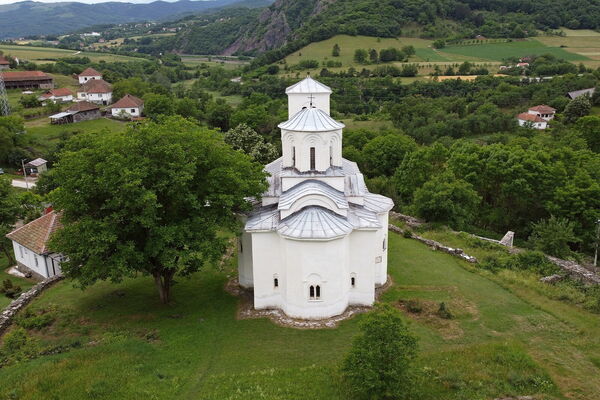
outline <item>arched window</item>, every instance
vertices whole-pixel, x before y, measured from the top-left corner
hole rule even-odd
[[[293,167],[296,167],[296,153],[295,146],[293,146],[292,149],[292,161]]]
[[[310,170],[315,170],[316,168],[316,162],[315,147],[310,147]]]
[[[316,292],[315,299],[320,299],[321,295],[320,286],[318,285],[316,285]]]
[[[309,288],[309,299],[314,300],[315,298],[315,288],[312,284]]]
[[[355,277],[351,277],[351,287],[353,287],[354,289],[355,285],[355,281],[356,283]]]
[[[278,282],[278,278],[274,278],[274,287],[277,288],[278,288],[279,284]]]
[[[384,237],[382,246],[383,250],[386,250],[387,246],[386,240],[387,238],[385,235]]]

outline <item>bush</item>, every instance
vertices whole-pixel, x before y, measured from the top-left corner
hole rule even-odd
[[[20,315],[15,319],[16,324],[21,327],[28,330],[33,330],[31,329],[39,330],[52,324],[55,320],[55,316],[54,309],[51,307],[46,309],[35,310],[28,308]]]
[[[560,258],[567,258],[573,254],[568,244],[579,242],[579,240],[574,232],[575,224],[564,218],[559,218],[552,216],[548,219],[542,220],[532,225],[533,229],[529,241],[534,245],[535,249]]]
[[[343,378],[352,397],[366,399],[399,399],[408,398],[414,389],[414,368],[412,363],[417,354],[417,340],[408,330],[401,318],[399,311],[388,304],[376,305],[375,310],[367,315],[360,325],[361,333],[356,337],[349,353],[343,362],[341,370]]]
[[[446,306],[445,302],[441,302],[438,309],[437,314],[440,318],[447,319],[451,319],[454,317],[453,316]]]
[[[539,275],[544,276],[555,274],[561,271],[560,268],[548,260],[543,253],[534,251],[527,251],[517,254],[504,256],[502,257],[488,257],[483,260],[481,264],[481,267],[492,271],[497,271],[501,269],[506,269],[526,271],[532,272]]]
[[[422,312],[423,308],[421,303],[419,300],[415,299],[411,299],[406,302],[406,308],[408,312],[417,314]]]
[[[15,286],[11,280],[7,279],[2,282],[2,286],[0,288],[0,293],[5,295],[8,298],[14,299],[14,298],[18,297],[21,292],[22,291],[20,286]]]

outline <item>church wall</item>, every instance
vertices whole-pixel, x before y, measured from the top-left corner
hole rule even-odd
[[[292,94],[288,94],[288,118],[290,118],[298,112],[304,107],[310,107],[310,98],[311,94],[303,93],[299,93],[295,94],[291,93]],[[313,98],[312,102],[313,106],[320,109],[330,115],[330,94],[324,93],[318,93],[316,94],[312,94]]]
[[[350,266],[348,276],[345,281],[349,291],[349,303],[352,305],[372,305],[374,301],[375,273],[375,265],[374,260],[376,251],[377,231],[353,231],[349,237]],[[351,287],[351,277],[355,277],[355,286]]]
[[[389,240],[388,235],[388,214],[389,213],[386,212],[378,214],[378,218],[380,225],[381,223],[382,228],[377,231],[377,243],[374,247],[378,250],[376,255],[381,257],[381,262],[376,263],[376,267],[375,284],[382,285],[386,283],[387,279],[387,269]],[[384,240],[385,242],[385,249],[384,246]]]
[[[307,175],[309,176],[295,177],[282,177],[282,191],[286,191],[298,184],[307,180],[315,180],[323,182],[327,184],[335,189],[339,191],[344,191],[344,176],[313,176]]]
[[[238,254],[238,263],[239,283],[242,287],[249,288],[253,287],[253,261],[252,234],[246,233],[242,233],[239,239]]]
[[[285,290],[285,263],[287,258],[285,254],[285,249],[281,245],[281,237],[275,232],[256,232],[252,234],[253,258],[254,307],[258,309],[281,307],[281,295]],[[278,288],[274,287],[274,278],[277,277],[279,284]]]
[[[342,134],[341,130],[336,130],[328,132],[299,132],[282,130],[281,139],[282,137],[283,163],[284,167],[294,167],[302,172],[310,171],[310,148],[315,146],[315,166],[317,171],[326,171],[331,165],[338,166],[342,166]]]
[[[285,302],[282,306],[285,313],[293,317],[318,319],[325,318],[342,313],[348,305],[348,290],[349,286],[348,255],[349,239],[347,235],[343,238],[329,241],[301,241],[282,239],[285,243],[287,267]],[[311,285],[320,285],[321,298],[317,300],[310,300],[309,295],[309,289]]]

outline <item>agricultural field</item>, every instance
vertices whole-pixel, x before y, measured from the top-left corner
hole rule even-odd
[[[29,305],[32,310],[49,310],[54,320],[51,326],[27,332],[45,346],[63,346],[60,354],[43,356],[0,368],[0,397],[25,399],[58,398],[62,400],[87,398],[104,399],[124,398],[181,399],[345,399],[337,368],[357,332],[360,315],[334,329],[306,330],[279,327],[267,319],[240,320],[235,317],[238,299],[223,291],[225,282],[235,274],[235,256],[223,267],[210,267],[188,278],[180,278],[174,289],[174,304],[161,307],[150,277],[128,279],[118,284],[100,283],[82,292],[67,282],[59,283]],[[389,271],[394,284],[380,299],[402,308],[402,301],[418,299],[425,307],[420,315],[404,313],[411,330],[419,337],[420,353],[418,367],[423,398],[446,400],[488,399],[508,396],[529,395],[539,399],[594,399],[600,390],[600,331],[598,316],[548,298],[478,269],[456,258],[430,250],[426,245],[390,233]],[[444,321],[427,310],[445,301],[455,318]]]
[[[535,39],[548,46],[560,47],[566,51],[572,53],[588,58],[584,63],[585,64],[591,67],[600,67],[600,32],[596,32],[591,30],[571,30],[562,28],[566,35],[565,37],[553,36],[541,36]]]
[[[38,63],[51,62],[58,58],[75,56],[84,57],[89,57],[92,62],[106,61],[109,62],[121,61],[125,62],[138,60],[137,58],[120,55],[105,53],[85,52],[63,49],[44,47],[21,46],[0,44],[0,51],[17,58]]]

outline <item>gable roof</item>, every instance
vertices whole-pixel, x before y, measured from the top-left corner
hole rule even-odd
[[[41,71],[2,71],[1,74],[5,82],[15,81],[32,80],[53,80],[50,76]]]
[[[595,88],[587,88],[589,89],[585,89],[568,92],[568,96],[572,99],[585,95],[588,95],[589,97],[593,96],[595,92]]]
[[[321,93],[332,93],[331,88],[313,79],[309,75],[306,78],[299,82],[293,85],[286,88],[286,94],[300,94]]]
[[[78,92],[95,93],[112,93],[112,86],[104,80],[100,79],[93,79],[83,84]]]
[[[60,220],[60,214],[53,211],[25,225],[6,235],[6,237],[31,250],[38,254],[44,254],[51,251],[46,247],[52,233],[62,228],[62,224]]]
[[[90,103],[85,101],[81,101],[74,104],[70,107],[67,110],[75,113],[80,112],[93,110],[101,108],[96,104]]]
[[[135,96],[128,94],[124,96],[110,107],[115,108],[137,108],[143,105],[145,103],[141,99]]]
[[[73,96],[73,92],[69,89],[67,88],[60,88],[56,89],[53,89],[48,91],[40,96],[42,98],[48,98],[54,96],[54,97]]]
[[[41,158],[37,158],[33,160],[24,165],[28,166],[32,166],[37,167],[47,163],[47,160],[45,160]]]
[[[535,114],[531,114],[526,112],[527,113],[522,113],[517,116],[518,119],[520,120],[532,122],[546,122],[545,120],[540,117],[540,116]]]
[[[555,113],[556,111],[556,109],[546,105],[540,105],[533,107],[529,108],[530,111],[533,111],[538,112],[544,114],[548,114]]]
[[[77,76],[102,76],[102,74],[94,69],[90,67],[88,68],[87,68],[81,73]]]

